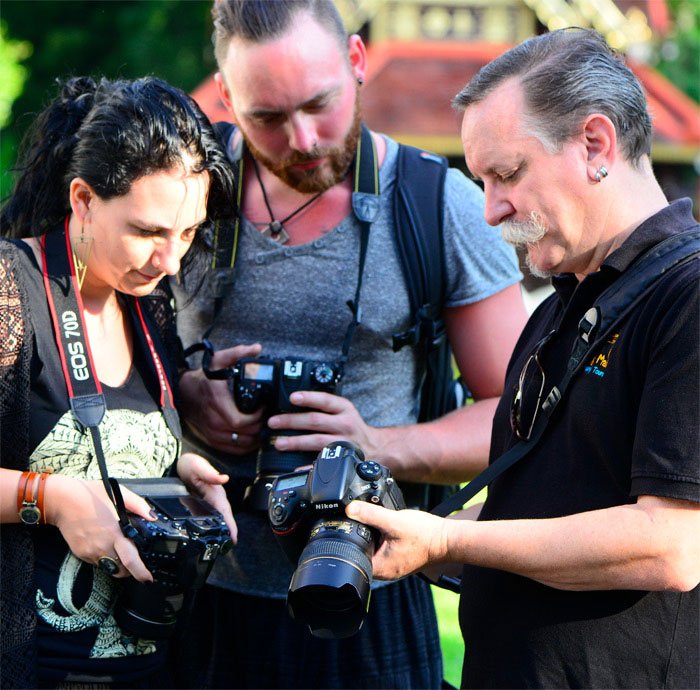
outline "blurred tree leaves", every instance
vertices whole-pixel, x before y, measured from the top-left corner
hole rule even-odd
[[[55,93],[55,78],[81,74],[131,78],[153,73],[189,92],[216,68],[211,42],[211,0],[0,0],[0,129],[0,174],[0,199],[10,192],[11,180],[7,171],[15,157],[18,142],[29,123]],[[700,0],[667,0],[675,26],[674,32],[658,46],[655,66],[674,83],[696,100],[700,100]]]
[[[11,115],[0,135],[0,162],[3,174],[0,180],[0,198],[10,193],[11,180],[6,170],[14,159],[18,141],[33,118],[55,94],[56,79],[65,76],[88,74],[96,76],[135,78],[149,74],[159,76],[189,92],[216,68],[211,42],[211,0],[0,0],[0,17],[7,31],[2,38],[0,77],[3,81],[6,69],[13,66],[13,57],[7,54],[6,46],[24,46],[30,53],[20,66],[15,56],[14,65],[29,72],[23,91],[12,105]]]
[[[657,61],[655,65],[668,79],[697,102],[700,102],[700,0],[666,0],[671,15],[674,28],[671,35],[659,47]]]
[[[0,19],[0,129],[9,121],[12,104],[21,93],[28,75],[28,69],[20,63],[31,55],[32,47],[28,41],[18,41],[9,39],[6,23]]]

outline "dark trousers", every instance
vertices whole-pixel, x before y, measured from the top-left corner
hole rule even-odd
[[[327,640],[313,637],[304,626],[292,620],[287,612],[285,601],[246,596],[209,586],[201,591],[186,633],[173,647],[172,667],[179,688],[334,688],[345,689],[368,688],[386,689],[441,688],[442,662],[435,611],[429,586],[417,578],[411,577],[372,591],[369,612],[359,633],[343,640]]]

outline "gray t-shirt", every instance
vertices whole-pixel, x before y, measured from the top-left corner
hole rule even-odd
[[[330,231],[307,245],[284,246],[263,235],[246,219],[242,223],[236,262],[236,286],[226,298],[210,338],[216,350],[242,343],[261,342],[264,356],[338,361],[351,315],[347,302],[354,298],[358,277],[360,225],[352,213]],[[381,204],[379,214],[371,227],[360,300],[362,319],[354,334],[342,384],[342,394],[352,401],[367,424],[380,427],[416,423],[421,364],[411,346],[394,353],[391,336],[407,329],[411,322],[409,299],[394,238],[393,202],[398,144],[387,138],[387,153],[380,171]],[[445,306],[452,307],[478,302],[521,280],[514,251],[501,240],[499,229],[486,225],[483,215],[483,193],[458,170],[450,169],[445,182],[444,233],[448,296]],[[208,582],[251,595],[284,598],[293,569],[273,539],[265,515],[247,513],[236,515],[239,527],[239,544],[228,557],[219,559]],[[200,341],[213,316],[213,300],[206,285],[189,304],[178,313],[178,329],[185,345]],[[233,477],[255,476],[255,460],[244,461],[201,447],[205,455],[226,462],[227,470]]]

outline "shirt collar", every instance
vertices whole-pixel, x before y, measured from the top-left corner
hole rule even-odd
[[[605,259],[603,266],[609,266],[621,272],[627,269],[632,262],[643,253],[666,238],[694,225],[695,221],[692,215],[692,201],[688,198],[683,198],[672,203],[641,223],[630,235],[619,248],[614,251]]]
[[[673,202],[642,222],[619,247],[606,258],[599,271],[588,276],[588,280],[594,276],[593,282],[603,285],[614,280],[621,273],[628,268],[631,263],[644,252],[668,237],[677,234],[680,230],[690,228],[696,224],[692,214],[692,201],[688,198],[683,198]],[[562,273],[552,277],[552,284],[562,301],[566,304],[580,283],[573,273]]]

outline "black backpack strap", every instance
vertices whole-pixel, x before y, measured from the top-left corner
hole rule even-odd
[[[615,282],[600,295],[591,309],[587,311],[579,324],[579,331],[563,379],[551,389],[542,406],[543,413],[538,419],[530,439],[526,442],[518,442],[463,488],[429,512],[444,517],[459,509],[482,489],[529,453],[541,438],[554,410],[562,399],[569,384],[593,351],[609,336],[610,330],[648,294],[662,276],[700,255],[700,226],[694,226],[657,244],[634,262]]]
[[[401,259],[412,309],[413,323],[407,331],[393,335],[393,349],[397,351],[406,345],[429,344],[437,346],[444,337],[444,327],[440,319],[445,293],[444,256],[442,225],[444,184],[447,168],[447,161],[441,157],[410,146],[400,145],[397,164],[397,180],[394,201],[394,213],[397,243]]]
[[[424,422],[439,418],[463,402],[457,400],[457,391],[464,392],[460,382],[456,384],[452,366],[452,353],[441,316],[446,294],[446,278],[443,230],[444,187],[448,164],[443,157],[409,146],[400,145],[397,162],[397,179],[394,200],[395,237],[411,307],[411,324],[407,330],[393,336],[393,350],[397,351],[406,345],[417,348],[417,355],[424,365],[424,372],[420,387],[418,422]],[[401,487],[408,505],[427,509],[439,503],[459,487],[402,482]]]
[[[452,352],[446,337],[445,326],[441,316],[446,297],[445,250],[443,236],[444,185],[448,166],[444,158],[413,147],[401,145],[398,153],[396,191],[394,199],[395,234],[411,305],[413,322],[407,331],[393,336],[393,347],[395,352],[405,345],[417,346],[426,367],[421,389],[420,408],[418,422],[424,422],[439,418],[459,404],[456,400],[457,389],[452,368]],[[465,392],[460,383],[459,390]]]

